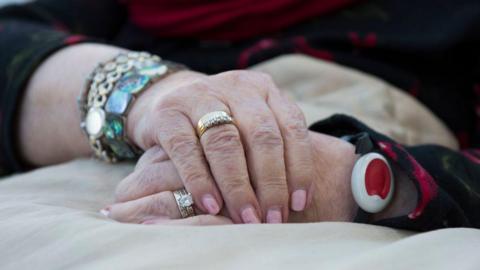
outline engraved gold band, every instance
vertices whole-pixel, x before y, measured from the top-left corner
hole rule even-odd
[[[208,113],[201,117],[199,121],[198,120],[197,131],[200,138],[206,131],[207,130],[213,127],[226,124],[234,124],[233,118],[227,113],[223,111],[214,111]]]

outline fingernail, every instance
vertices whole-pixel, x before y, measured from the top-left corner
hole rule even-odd
[[[281,211],[277,208],[272,208],[268,210],[266,218],[267,223],[282,223],[282,215]]]
[[[202,202],[204,206],[207,210],[209,214],[214,215],[218,214],[218,213],[220,210],[220,208],[217,202],[213,196],[209,194],[203,195]]]
[[[150,225],[162,223],[168,220],[170,220],[171,219],[167,216],[164,216],[160,217],[156,217],[158,218],[143,221],[141,224],[148,225]]]
[[[305,209],[306,203],[306,191],[304,190],[297,190],[292,193],[292,197],[291,200],[292,200],[291,205],[292,210],[297,211],[302,211]]]
[[[102,209],[99,211],[99,212],[106,217],[109,217],[110,211],[110,207],[106,207]]]
[[[256,212],[253,207],[249,206],[248,206],[241,211],[241,217],[243,222],[247,224],[256,224],[260,223],[260,220],[257,215]]]

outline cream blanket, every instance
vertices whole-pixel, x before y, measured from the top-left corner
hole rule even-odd
[[[420,234],[387,228],[349,223],[329,223],[262,225],[238,225],[207,227],[152,226],[116,223],[101,216],[97,211],[111,202],[114,188],[118,182],[132,170],[132,164],[107,165],[91,160],[79,160],[50,167],[11,177],[0,181],[0,269],[20,270],[25,269],[189,269],[423,269],[480,269],[480,229],[449,229]],[[353,113],[370,124],[405,143],[434,142],[454,148],[456,144],[444,126],[429,112],[413,100],[386,84],[368,76],[330,64],[298,56],[291,56],[273,60],[257,68],[271,73],[279,85],[299,101],[310,122],[338,111]]]

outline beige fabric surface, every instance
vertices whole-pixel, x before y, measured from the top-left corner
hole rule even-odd
[[[118,223],[102,217],[97,211],[112,200],[112,192],[117,182],[132,169],[132,165],[124,164],[111,166],[90,160],[80,160],[70,163],[43,169],[8,179],[0,182],[0,269],[10,270],[33,269],[63,270],[68,269],[206,269],[210,270],[219,269],[396,269],[480,269],[480,230],[468,229],[449,229],[414,235],[408,232],[386,228],[349,223],[325,223],[270,225],[240,225],[205,227],[150,226]]]
[[[112,202],[112,194],[117,183],[133,169],[133,164],[108,165],[92,160],[78,160],[66,164],[49,167],[5,179],[0,182],[0,270],[40,269],[52,270],[61,269],[247,269],[473,269],[480,269],[480,229],[449,229],[420,234],[387,228],[349,223],[327,223],[265,225],[239,225],[204,227],[151,226],[119,223],[106,219],[98,213],[99,209]],[[354,114],[371,125],[403,142],[411,144],[425,142],[440,143],[453,148],[457,147],[451,135],[437,119],[412,99],[380,81],[357,72],[326,63],[299,56],[289,56],[275,60],[256,68],[269,71],[281,87],[301,102],[309,122],[336,112],[346,112]]]
[[[397,141],[409,145],[428,143],[440,144],[453,149],[459,148],[454,137],[441,121],[426,108],[413,98],[402,91],[370,75],[348,68],[302,55],[285,55],[257,66],[253,69],[271,74],[276,84],[296,101],[304,112],[309,124],[336,113],[351,114],[376,130],[393,138]]]

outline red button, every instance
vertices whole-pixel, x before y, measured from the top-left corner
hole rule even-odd
[[[367,192],[369,196],[377,195],[384,199],[388,196],[391,186],[391,178],[390,171],[387,164],[382,160],[377,158],[369,162],[365,174],[365,187]]]

